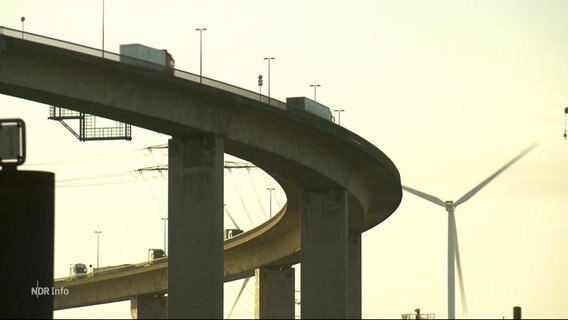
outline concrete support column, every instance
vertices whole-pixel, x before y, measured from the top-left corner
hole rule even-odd
[[[311,319],[315,318],[324,319],[338,318],[345,319],[348,315],[347,291],[348,275],[348,242],[347,219],[347,192],[343,189],[327,189],[323,190],[305,190],[302,196],[301,213],[301,318]]]
[[[255,291],[255,319],[294,319],[295,315],[295,272],[294,268],[264,267],[255,269],[255,276],[256,282]]]
[[[145,295],[135,296],[131,298],[131,319],[167,319],[167,298],[163,294],[157,295],[151,294]]]
[[[348,237],[347,252],[348,250],[348,264],[347,287],[347,318],[352,319],[362,319],[362,287],[361,264],[361,233],[356,231],[354,232],[349,232]]]
[[[224,138],[209,134],[187,137],[175,137],[169,141],[168,203],[169,225],[168,308],[168,318],[223,318],[223,164]]]

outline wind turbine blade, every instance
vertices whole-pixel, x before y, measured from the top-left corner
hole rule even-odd
[[[462,308],[464,315],[467,315],[468,311],[467,306],[467,300],[466,300],[464,284],[462,273],[461,264],[461,260],[459,251],[459,247],[455,217],[454,217],[453,221],[453,225],[455,245],[455,254],[458,274],[460,286],[460,294],[461,298]]]
[[[245,288],[247,284],[250,279],[250,277],[245,279],[241,288],[237,296],[229,313],[227,317],[227,318],[231,318],[231,316]]]
[[[444,207],[446,206],[445,202],[438,198],[434,196],[430,195],[418,190],[402,185],[402,188],[407,191],[414,194],[415,195],[433,203],[441,206]]]
[[[539,144],[534,143],[527,148],[513,159],[504,166],[497,171],[468,192],[463,196],[457,200],[454,204],[456,207],[461,204],[468,200],[478,192],[501,173],[533,149]]]

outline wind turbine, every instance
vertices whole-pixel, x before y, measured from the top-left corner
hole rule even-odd
[[[460,286],[460,290],[464,312],[467,313],[467,307],[461,268],[461,261],[460,257],[455,219],[454,213],[457,206],[464,203],[472,197],[506,169],[525,155],[537,146],[537,143],[534,143],[501,168],[468,192],[456,201],[443,201],[436,197],[423,192],[403,185],[403,189],[419,197],[445,208],[448,213],[448,319],[455,319],[455,261],[457,265]]]

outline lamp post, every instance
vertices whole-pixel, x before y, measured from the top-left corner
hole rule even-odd
[[[104,42],[105,24],[105,2],[106,1],[102,0],[102,56],[104,59],[104,50],[105,52],[104,46]]]
[[[314,101],[318,101],[316,99],[316,88],[322,86],[319,84],[313,84],[309,86],[314,88]]]
[[[25,17],[23,16],[21,17],[22,29],[22,39],[24,39],[24,25]]]
[[[266,190],[268,190],[270,195],[269,208],[269,215],[271,218],[272,214],[272,191],[276,190],[274,189],[276,188],[266,188]]]
[[[197,28],[194,30],[199,31],[200,35],[200,83],[202,83],[202,32],[208,30],[205,28]]]
[[[342,125],[340,123],[340,116],[341,112],[343,112],[346,110],[342,109],[335,109],[334,111],[338,113],[338,125]]]
[[[97,236],[97,268],[99,268],[99,237],[102,232],[103,231],[95,231],[95,233]]]
[[[165,218],[161,218],[162,221],[163,219],[164,225],[164,253],[168,254],[167,253],[167,235],[166,237],[167,224],[168,218],[167,217]]]
[[[270,61],[276,59],[273,57],[266,57],[263,59],[268,61],[268,102],[270,105],[270,87],[271,89],[270,82]]]

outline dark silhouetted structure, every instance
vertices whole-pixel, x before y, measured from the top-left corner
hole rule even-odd
[[[516,305],[513,309],[513,319],[522,319],[522,316],[521,307],[517,306]]]
[[[54,174],[49,172],[7,170],[4,166],[0,173],[0,243],[4,244],[3,260],[0,264],[0,308],[2,317],[11,318],[53,318],[53,295],[59,293],[53,292],[54,220]]]

